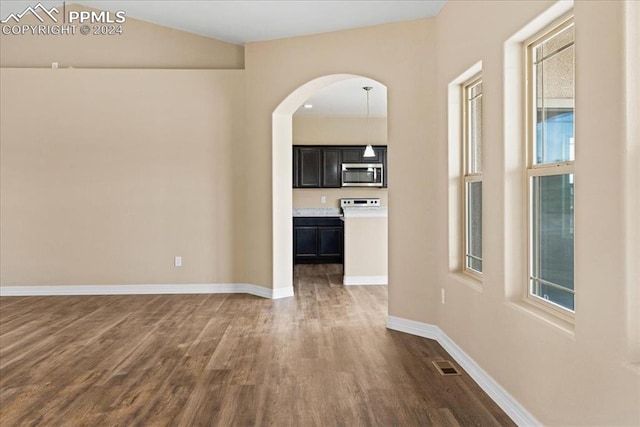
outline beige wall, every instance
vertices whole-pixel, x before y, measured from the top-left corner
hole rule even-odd
[[[311,115],[294,114],[293,119],[293,143],[297,145],[367,145],[367,117],[351,116],[345,115],[341,116]],[[371,143],[375,145],[388,145],[387,117],[370,117]]]
[[[627,280],[627,290],[626,295],[629,350],[629,360],[636,360],[636,365],[640,370],[640,262],[636,261],[640,259],[640,220],[640,190],[640,161],[640,122],[637,118],[637,113],[640,109],[640,61],[640,24],[640,2],[627,2],[626,7],[626,19],[625,23],[626,37],[626,76],[625,80],[626,98],[626,121],[627,125],[626,144],[626,207],[627,243],[626,262],[629,272]]]
[[[353,278],[379,276],[387,277],[388,273],[388,224],[387,217],[344,217],[344,276]]]
[[[293,189],[293,208],[340,208],[340,198],[380,198],[381,206],[388,206],[388,189],[382,188],[350,187],[351,188],[330,189],[332,188],[318,189]],[[322,196],[326,196],[326,203],[322,203]]]
[[[122,25],[123,35],[82,35],[77,29],[75,35],[7,35],[0,33],[0,67],[25,68],[50,68],[53,61],[57,62],[60,68],[138,68],[213,69],[242,69],[244,65],[244,50],[242,46],[235,45],[181,31],[168,28],[127,17]],[[20,23],[40,24],[34,16],[28,15]],[[67,10],[95,10],[78,5],[67,4]]]
[[[583,141],[575,164],[578,178],[576,226],[578,309],[575,326],[565,325],[521,303],[523,278],[518,273],[522,266],[522,231],[510,233],[516,224],[521,231],[522,179],[518,154],[513,151],[521,142],[504,136],[513,124],[501,118],[511,113],[503,103],[518,94],[505,95],[503,85],[513,77],[505,73],[505,42],[550,6],[553,2],[449,2],[437,19],[246,45],[249,132],[247,146],[254,157],[252,177],[270,177],[271,111],[299,86],[319,76],[343,72],[369,76],[387,85],[389,94],[388,135],[393,154],[388,161],[393,172],[389,185],[389,315],[438,325],[544,425],[638,424],[640,392],[637,359],[630,355],[632,320],[637,319],[637,302],[628,302],[637,288],[626,260],[627,234],[625,193],[610,190],[624,187],[625,171],[624,71],[623,2],[588,2],[576,4],[578,88],[578,139]],[[483,62],[485,101],[485,201],[485,268],[484,282],[480,290],[449,272],[447,133],[447,84],[478,61]],[[271,180],[247,186],[246,203],[265,208],[244,212],[244,242],[251,242],[243,258],[255,260],[260,256],[271,255],[246,270],[249,282],[268,283],[272,275],[271,196]],[[439,303],[440,288],[447,290],[446,306]]]
[[[433,155],[435,132],[435,104],[428,101],[435,96],[435,62],[431,60],[435,54],[435,22],[431,19],[334,33],[251,44],[246,45],[248,132],[246,148],[253,167],[246,177],[245,214],[241,219],[244,235],[240,238],[248,244],[241,258],[251,261],[244,270],[249,283],[270,284],[272,280],[272,233],[271,128],[271,114],[278,105],[298,87],[320,76],[339,73],[348,73],[372,78],[388,86],[388,113],[389,177],[389,270],[390,284],[389,313],[415,319],[426,313],[430,321],[435,322],[435,298],[429,298],[434,289],[424,286],[429,269],[433,270],[434,253],[425,240],[414,237],[435,234],[432,222],[423,220],[432,216],[433,208],[429,202],[437,190],[427,179],[427,175],[406,173],[410,169],[436,168],[436,160]],[[412,199],[411,208],[396,215],[403,199]]]
[[[244,71],[2,69],[0,75],[1,223],[1,285],[161,284],[234,283],[234,211],[232,165],[232,147],[240,143],[244,113]],[[173,267],[173,256],[183,256],[183,268]]]
[[[504,60],[512,47],[504,43],[550,6],[552,2],[448,2],[438,17],[438,123],[437,156],[445,164],[449,142],[447,134],[447,85],[479,60],[483,66],[483,165],[484,171],[483,254],[484,280],[479,288],[449,269],[448,248],[459,243],[447,234],[449,223],[458,220],[445,191],[440,192],[434,200],[438,230],[432,242],[440,248],[433,287],[446,289],[446,305],[438,305],[438,325],[512,395],[545,425],[640,425],[640,369],[632,364],[640,360],[628,352],[632,335],[627,332],[637,320],[638,300],[630,301],[633,295],[627,289],[638,287],[625,260],[625,248],[630,231],[624,221],[626,192],[623,185],[625,165],[632,158],[625,158],[624,83],[624,3],[615,1],[579,1],[574,6],[576,30],[576,233],[575,242],[577,291],[575,325],[564,323],[522,302],[526,270],[523,255],[526,242],[523,219],[524,193],[522,133],[518,129],[522,115],[512,107],[518,107],[521,75],[517,69],[521,61]],[[434,175],[439,187],[445,189],[451,176],[445,168],[439,166]],[[515,43],[516,52],[521,53],[520,44]]]
[[[296,113],[293,117],[293,144],[300,145],[360,145],[367,144],[367,117],[347,116],[300,115]],[[387,188],[342,188],[338,189],[293,189],[293,208],[321,208],[328,207],[335,208],[340,207],[340,198],[361,197],[380,198],[382,206],[387,206]],[[370,117],[372,145],[387,145],[387,117]],[[321,196],[326,196],[326,203],[322,203]]]
[[[554,3],[547,1],[450,1],[437,18],[246,45],[246,72],[110,70],[1,70],[0,90],[2,284],[200,283],[233,281],[277,288],[273,275],[273,197],[278,200],[278,184],[272,194],[272,153],[290,155],[290,148],[272,150],[272,112],[293,90],[318,77],[338,73],[363,74],[388,86],[389,204],[389,315],[439,325],[465,352],[545,425],[640,425],[640,353],[638,292],[638,140],[638,2],[580,1],[575,5],[577,74],[576,245],[577,308],[575,326],[561,324],[521,303],[522,202],[521,142],[511,129],[519,120],[508,107],[519,94],[504,90],[515,78],[505,59],[506,41]],[[481,291],[449,271],[451,205],[448,190],[447,84],[481,59],[483,66],[484,109],[485,273]],[[198,51],[208,52],[209,41],[184,59],[171,47],[174,36],[188,45],[189,36],[153,27],[141,40],[163,40],[150,48],[142,41],[130,50],[109,42],[102,46],[69,39],[49,48],[36,39],[21,47],[1,39],[5,66],[44,67],[67,51],[69,62],[93,57],[86,67],[200,67]],[[203,67],[237,63],[225,48]],[[184,268],[172,268],[173,255],[184,256]],[[446,289],[446,306],[439,303],[440,288]]]

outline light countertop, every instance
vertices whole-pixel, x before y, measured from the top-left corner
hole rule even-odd
[[[339,208],[293,208],[293,217],[342,217],[342,210]]]

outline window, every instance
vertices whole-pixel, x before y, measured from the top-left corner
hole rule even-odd
[[[464,165],[463,194],[464,215],[463,236],[464,257],[463,264],[464,271],[477,277],[481,277],[482,271],[482,81],[479,75],[464,84],[463,89],[463,161]]]
[[[527,46],[528,110],[527,114],[528,132],[527,138],[528,146],[527,166],[528,186],[528,251],[529,257],[527,295],[530,300],[566,314],[573,313],[575,309],[574,270],[574,193],[575,177],[574,168],[575,150],[574,127],[574,21],[569,20],[538,37]]]

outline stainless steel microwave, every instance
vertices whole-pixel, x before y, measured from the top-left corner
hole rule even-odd
[[[342,186],[345,187],[353,186],[370,187],[383,187],[383,163],[342,163]]]

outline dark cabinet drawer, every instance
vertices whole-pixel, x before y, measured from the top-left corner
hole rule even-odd
[[[294,217],[293,219],[294,227],[314,226],[316,227],[320,226],[337,227],[343,227],[343,220],[339,217]]]

